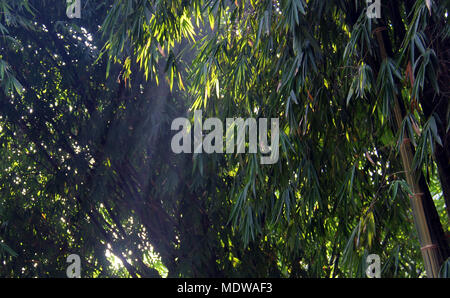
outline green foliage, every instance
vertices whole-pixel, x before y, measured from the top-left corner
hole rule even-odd
[[[365,277],[366,256],[376,252],[382,259],[382,277],[423,277],[423,265],[409,204],[410,187],[405,183],[398,154],[399,140],[409,137],[415,147],[414,169],[425,173],[441,218],[445,222],[445,200],[436,168],[441,165],[433,158],[437,147],[448,151],[448,82],[439,64],[447,57],[430,41],[438,36],[444,46],[449,39],[448,0],[433,4],[431,15],[424,1],[396,1],[383,8],[382,19],[368,19],[365,14],[365,1],[275,0],[226,1],[218,0],[103,1],[100,5],[87,0],[80,20],[65,18],[65,6],[56,1],[2,0],[0,4],[0,197],[0,276],[65,276],[65,257],[73,252],[82,256],[82,276],[168,277]],[[188,110],[202,109],[205,117],[280,118],[280,160],[275,165],[260,165],[258,154],[173,154],[170,149],[172,119],[190,115]],[[389,57],[383,60],[374,30],[386,30]],[[406,114],[401,128],[394,127],[394,98],[398,98]]]

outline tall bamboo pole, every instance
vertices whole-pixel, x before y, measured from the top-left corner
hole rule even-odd
[[[430,228],[428,224],[427,216],[424,209],[423,200],[424,192],[420,186],[418,177],[412,167],[413,161],[413,154],[410,142],[408,138],[404,138],[400,146],[400,152],[402,163],[406,177],[407,182],[411,189],[410,202],[415,225],[417,231],[425,267],[428,277],[438,277],[439,275],[440,267],[444,260],[438,245],[433,239]],[[396,95],[394,93],[394,115],[397,128],[400,129],[402,125],[403,117],[398,100]],[[375,31],[380,48],[381,56],[383,60],[387,60],[387,55],[382,33],[379,27]]]

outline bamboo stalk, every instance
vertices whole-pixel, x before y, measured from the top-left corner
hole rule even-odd
[[[409,139],[404,138],[400,146],[400,152],[402,163],[406,177],[407,183],[411,187],[412,193],[410,196],[410,202],[415,225],[417,231],[421,249],[421,253],[424,261],[424,265],[427,273],[427,277],[438,277],[439,275],[440,267],[443,262],[443,257],[437,243],[434,243],[423,204],[423,200],[424,192],[421,188],[418,182],[419,180],[412,168],[413,160],[413,153]],[[397,128],[400,129],[403,121],[403,117],[398,100],[396,95],[394,93],[394,115]],[[375,31],[380,48],[381,56],[383,60],[387,60],[387,55],[381,30],[377,29]]]

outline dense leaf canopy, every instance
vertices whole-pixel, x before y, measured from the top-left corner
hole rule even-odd
[[[368,18],[366,1],[276,0],[229,1],[225,0],[117,0],[97,1],[81,0],[81,19],[67,17],[65,0],[0,0],[0,277],[66,277],[67,256],[74,253],[81,257],[83,277],[365,277],[367,254],[381,255],[383,277],[405,277],[432,276],[422,258],[427,248],[415,199],[419,187],[430,240],[440,252],[439,266],[449,257],[448,235],[450,210],[450,30],[448,15],[450,1],[408,0],[382,2],[380,18]],[[232,118],[280,118],[280,159],[273,165],[260,164],[261,153],[229,154],[176,154],[171,151],[172,121],[178,117],[193,118],[193,111],[202,109],[203,117]],[[407,147],[414,154],[407,160]]]

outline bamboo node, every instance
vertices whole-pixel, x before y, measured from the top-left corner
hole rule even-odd
[[[421,247],[421,249],[422,251],[432,249],[434,249],[438,247],[436,244],[430,244],[423,247]]]
[[[425,194],[423,193],[414,193],[411,195],[410,193],[409,198],[411,199],[415,198],[417,196],[421,197]]]

